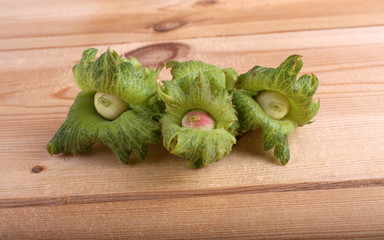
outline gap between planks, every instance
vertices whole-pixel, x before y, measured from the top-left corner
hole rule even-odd
[[[9,208],[44,206],[63,205],[88,204],[96,203],[119,202],[145,200],[170,199],[218,196],[228,195],[253,194],[283,192],[292,192],[324,190],[343,189],[357,188],[380,187],[384,187],[384,178],[377,179],[372,179],[350,180],[331,182],[317,182],[311,183],[307,182],[290,184],[276,184],[252,186],[226,188],[220,189],[192,190],[168,191],[146,192],[119,193],[113,194],[95,194],[89,195],[67,196],[57,197],[51,198],[47,197],[39,198],[22,198],[0,199],[0,209]]]

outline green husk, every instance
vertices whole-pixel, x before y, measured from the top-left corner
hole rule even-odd
[[[240,75],[236,85],[237,89],[234,93],[233,102],[239,113],[241,128],[240,133],[242,134],[250,130],[261,128],[264,141],[264,149],[269,150],[275,148],[274,153],[276,158],[280,159],[283,165],[287,164],[290,158],[288,139],[292,132],[299,126],[311,123],[311,119],[317,114],[321,102],[315,103],[313,97],[318,86],[318,80],[315,75],[306,74],[302,76],[297,80],[297,76],[301,69],[303,64],[301,57],[297,55],[292,55],[285,60],[278,68],[269,68],[258,66],[253,67],[251,70],[244,74]],[[259,92],[265,90],[269,90],[276,91],[284,95],[289,100],[289,112],[282,120],[276,120],[267,115],[260,107],[254,99]]]
[[[167,63],[167,67],[172,67],[172,81],[164,81],[162,86],[158,86],[158,92],[166,107],[166,112],[160,122],[162,127],[163,143],[166,149],[172,153],[185,159],[191,168],[199,168],[204,167],[213,162],[219,160],[231,151],[232,145],[236,143],[235,135],[239,126],[238,123],[236,113],[231,103],[232,96],[227,92],[227,87],[231,88],[234,84],[237,74],[234,69],[224,69],[198,61],[180,62],[172,61]],[[181,121],[185,114],[192,110],[205,110],[216,120],[216,129],[205,131],[188,129],[181,126]]]
[[[148,68],[143,68],[135,58],[128,59],[124,57],[120,58],[116,52],[108,50],[95,61],[97,49],[89,49],[84,52],[80,63],[73,67],[74,79],[81,90],[71,108],[65,121],[47,146],[47,150],[51,155],[60,153],[73,154],[90,151],[94,143],[99,142],[107,145],[119,158],[123,163],[129,163],[131,152],[135,153],[138,158],[144,159],[147,154],[147,144],[160,142],[160,128],[158,122],[154,120],[160,116],[161,106],[158,102],[157,89],[157,76],[159,72]],[[129,104],[130,109],[122,114],[117,119],[110,121],[103,118],[96,110],[93,102],[96,91],[114,95]]]

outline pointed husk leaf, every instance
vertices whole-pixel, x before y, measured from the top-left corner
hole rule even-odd
[[[147,105],[148,99],[156,94],[158,72],[148,68],[143,68],[136,58],[132,57],[129,60],[123,56],[121,59],[115,51],[111,52],[109,49],[98,58],[95,60],[98,49],[92,48],[85,51],[79,64],[76,64],[73,68],[74,79],[81,90],[86,91],[98,91],[104,93],[113,95],[130,104],[137,105]]]

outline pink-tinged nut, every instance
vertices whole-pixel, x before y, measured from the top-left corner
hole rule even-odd
[[[215,127],[215,121],[211,115],[207,112],[202,110],[192,110],[185,115],[182,120],[182,127],[184,127],[193,130],[200,130],[204,131],[213,130]]]

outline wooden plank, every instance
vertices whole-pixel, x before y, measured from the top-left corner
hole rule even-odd
[[[146,0],[142,1],[73,1],[60,1],[38,0],[33,2],[22,0],[0,1],[0,50],[5,51],[27,49],[111,44],[144,41],[173,40],[178,39],[251,34],[337,28],[343,28],[365,26],[377,26],[384,23],[384,7],[381,0],[342,0],[336,1],[332,0],[302,1],[304,0],[262,1],[244,0],[240,1],[222,0],[203,0],[185,1],[181,0],[163,1]]]
[[[232,194],[224,196],[212,196],[183,198],[142,200],[100,203],[96,204],[66,204],[54,206],[44,206],[0,209],[0,237],[7,239],[77,239],[81,238],[104,239],[215,239],[331,239],[381,239],[384,234],[384,187],[373,187],[371,188],[342,189],[260,193],[252,194]]]
[[[384,178],[384,167],[382,163],[383,144],[379,136],[384,135],[384,86],[382,78],[383,57],[384,27],[336,30],[309,31],[290,33],[267,34],[233,37],[180,40],[173,44],[158,45],[153,42],[122,44],[111,46],[119,52],[133,52],[142,61],[150,65],[171,57],[179,60],[198,59],[225,67],[231,66],[243,72],[258,64],[275,67],[289,55],[295,53],[303,55],[304,63],[303,72],[313,72],[320,78],[320,86],[316,96],[320,98],[322,106],[314,124],[298,129],[290,138],[292,161],[284,168],[274,159],[272,152],[263,152],[260,131],[250,133],[241,139],[229,156],[207,168],[199,170],[190,170],[183,160],[169,154],[160,144],[151,146],[148,158],[142,162],[134,158],[132,166],[123,165],[106,147],[97,145],[92,153],[75,156],[49,156],[45,149],[46,144],[64,120],[69,107],[79,90],[75,85],[71,73],[71,67],[80,59],[83,48],[66,48],[5,52],[0,52],[0,199],[49,198],[84,196],[95,194],[126,194],[157,191],[227,189],[264,185],[327,182],[334,183],[353,180],[379,180]],[[37,166],[43,167],[39,173],[31,171]],[[160,79],[167,79],[170,72],[164,72]],[[17,61],[6,61],[11,58]]]
[[[384,239],[384,166],[382,162],[384,126],[384,5],[381,0],[283,0],[251,1],[212,0],[126,1],[115,0],[53,1],[0,0],[0,239],[226,239]],[[171,155],[159,144],[150,146],[149,157],[142,162],[134,157],[131,165],[122,165],[107,147],[96,144],[92,152],[76,156],[60,155],[52,157],[45,151],[46,144],[64,120],[68,110],[79,90],[73,80],[71,69],[86,48],[95,47],[103,51],[109,46],[119,52],[137,57],[144,65],[155,67],[159,61],[197,59],[224,67],[233,67],[242,73],[257,64],[275,67],[290,54],[301,54],[304,61],[303,73],[314,73],[320,78],[320,86],[316,95],[322,102],[315,123],[298,129],[290,138],[291,162],[283,168],[274,157],[272,152],[263,152],[261,132],[257,130],[242,137],[229,156],[204,169],[190,170],[182,159]],[[158,80],[169,80],[169,70],[164,70]]]

